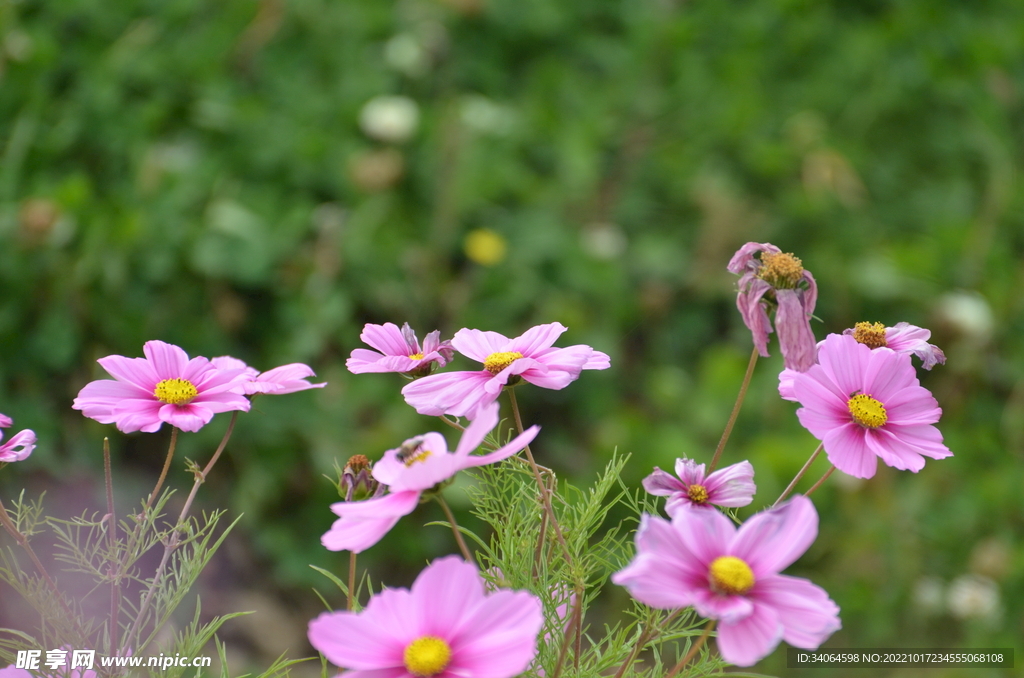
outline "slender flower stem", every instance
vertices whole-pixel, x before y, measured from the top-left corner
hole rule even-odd
[[[348,580],[348,594],[347,609],[351,612],[354,608],[354,602],[356,598],[355,587],[357,553],[353,551],[350,554]]]
[[[465,428],[456,421],[451,420],[446,416],[442,414],[438,418],[443,421],[447,425],[456,429],[460,431],[465,431]]]
[[[711,632],[714,628],[717,620],[711,620],[698,640],[694,643],[689,651],[673,668],[664,678],[673,678],[682,670],[704,645]]]
[[[151,507],[161,488],[165,480],[175,451],[178,431],[177,427],[172,426],[171,438],[168,451],[163,468],[155,486],[148,499],[145,507],[146,511]]]
[[[549,489],[542,479],[539,468],[534,459],[529,444],[523,448],[539,489],[544,509],[548,517],[548,521],[555,534],[563,552],[567,564],[571,571],[573,567],[573,561],[571,553],[552,506]],[[578,639],[580,634],[582,621],[583,587],[582,582],[577,581],[574,586],[576,597],[574,608],[572,612],[570,627],[567,631],[552,678],[559,678],[566,654],[567,649],[573,635]],[[510,398],[516,427],[520,435],[524,432],[514,388],[506,388]]]
[[[651,640],[659,633],[660,629],[651,622],[649,617],[629,656],[614,674],[613,678],[620,678],[636,659],[637,655],[643,650],[647,643]],[[682,612],[682,609],[676,609],[665,618],[659,626],[666,626],[677,616]]]
[[[823,442],[818,445],[807,461],[789,484],[776,501],[772,504],[773,507],[777,505],[790,494],[800,479],[802,478],[819,455],[823,447]]]
[[[752,351],[750,359],[747,368],[738,396],[710,464],[708,471],[709,474],[715,470],[725,445],[729,438],[746,394],[753,372],[759,356],[756,346]]]
[[[808,497],[821,486],[836,469],[837,468],[833,465],[826,472],[804,495]]]
[[[446,515],[458,545],[467,563],[473,563],[475,562],[460,532],[454,516],[448,505],[441,495],[437,494],[435,497]]]
[[[103,442],[104,466],[108,513],[106,517],[108,521],[108,536],[111,562],[108,562],[108,574],[111,578],[111,604],[109,638],[109,655],[115,655],[119,641],[118,624],[118,614],[120,603],[120,581],[118,564],[120,560],[117,555],[117,523],[113,496],[112,475],[109,438],[105,437]]]
[[[135,652],[140,653],[144,648],[138,647],[138,635],[144,622],[144,617],[161,581],[166,567],[172,553],[180,545],[179,529],[187,517],[199,488],[204,482],[225,448],[232,434],[238,415],[238,411],[233,411],[229,424],[221,441],[210,460],[201,472],[195,472],[195,479],[193,487],[184,505],[176,523],[169,537],[165,543],[164,552],[155,574],[129,633],[125,637],[127,642],[132,643]]]

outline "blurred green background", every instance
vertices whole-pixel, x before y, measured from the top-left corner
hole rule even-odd
[[[945,409],[941,426],[954,458],[928,462],[918,475],[882,468],[870,482],[835,477],[814,496],[822,517],[821,536],[791,572],[815,579],[841,605],[844,628],[827,643],[835,647],[1015,647],[1024,651],[1024,295],[1024,5],[1017,0],[690,0],[401,0],[127,0],[1,1],[0,9],[0,410],[40,436],[34,456],[2,473],[3,497],[47,489],[49,510],[62,516],[103,507],[101,437],[111,435],[121,504],[128,507],[151,488],[169,433],[123,435],[69,409],[81,386],[105,375],[94,359],[113,353],[135,357],[149,338],[173,342],[193,355],[233,355],[262,370],[297,360],[312,365],[328,388],[255,402],[200,500],[246,514],[210,571],[202,592],[204,613],[257,609],[222,633],[241,664],[306,654],[304,624],[322,608],[310,588],[332,589],[309,562],[344,574],[348,555],[327,552],[318,544],[337,496],[324,474],[356,452],[375,458],[404,439],[438,426],[403,403],[398,375],[350,375],[343,366],[365,322],[410,322],[419,333],[475,327],[515,336],[534,324],[559,321],[569,327],[560,344],[588,343],[612,355],[611,370],[587,373],[565,391],[519,390],[527,423],[540,423],[539,460],[586,484],[616,448],[632,453],[630,484],[683,455],[708,461],[733,402],[751,346],[734,304],[735,278],[724,270],[730,255],[745,241],[771,242],[801,257],[820,283],[818,338],[865,320],[928,326],[949,362],[920,377]],[[774,341],[771,360],[762,360],[724,461],[752,460],[760,493],[742,516],[772,502],[816,445],[774,389],[781,361]],[[454,551],[449,532],[422,524],[443,516],[426,504],[359,560],[392,585],[408,584],[427,558]],[[182,456],[206,460],[227,424],[221,419],[181,441]],[[781,675],[812,674],[785,668],[784,645],[757,669]],[[981,676],[999,672],[918,670],[890,675]],[[190,482],[179,455],[171,482]],[[17,606],[5,592],[0,611],[8,620]],[[804,487],[828,466],[820,459]]]

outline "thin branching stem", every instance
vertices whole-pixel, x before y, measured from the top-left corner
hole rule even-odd
[[[348,579],[348,592],[347,609],[351,612],[354,608],[354,603],[356,598],[355,585],[356,576],[357,554],[354,550],[350,552]]]
[[[646,621],[643,629],[632,649],[629,656],[614,674],[613,678],[620,678],[636,659],[639,654],[644,648],[648,642],[654,638],[660,630],[658,626],[654,625],[649,617]],[[660,626],[666,626],[682,612],[682,609],[676,609],[663,620]]]
[[[105,437],[103,442],[104,464],[104,471],[107,499],[108,540],[110,552],[108,566],[108,574],[111,578],[111,605],[109,635],[109,654],[114,655],[119,644],[118,615],[120,604],[120,594],[119,559],[117,555],[117,523],[114,503],[109,438]]]
[[[822,485],[836,469],[836,468],[833,464],[826,472],[804,495],[808,497]]]
[[[0,500],[0,521],[5,529],[18,543],[25,551],[57,600],[67,615],[73,620],[78,619],[72,613],[62,594],[31,546],[28,539],[17,527],[10,517],[4,504]]]
[[[135,642],[134,652],[140,653],[144,648],[137,647],[137,643],[145,615],[160,583],[171,555],[180,543],[179,530],[186,519],[199,488],[205,481],[208,475],[224,450],[232,434],[238,415],[238,411],[234,411],[224,435],[214,454],[203,470],[195,473],[195,479],[193,487],[184,505],[172,532],[165,543],[164,552],[152,581],[147,591],[131,629],[126,636],[126,641],[130,643]]]
[[[537,464],[534,459],[530,448],[527,444],[524,449],[529,464],[539,489],[544,509],[547,514],[549,523],[554,532],[563,552],[567,564],[572,572],[573,566],[573,558],[552,506],[549,488],[544,482]],[[583,587],[582,582],[576,581],[574,587],[576,598],[572,613],[570,627],[567,631],[552,678],[559,678],[564,661],[568,645],[573,637],[577,637],[580,633],[582,622]],[[520,435],[525,431],[523,426],[515,394],[514,388],[506,388],[510,398],[516,427]]]
[[[163,468],[155,486],[148,499],[145,508],[146,512],[152,506],[166,478],[175,451],[178,431],[177,427],[172,426],[171,438],[168,451]]]
[[[725,446],[730,436],[745,397],[756,364],[759,356],[756,346],[752,352],[740,390],[733,408],[710,464],[708,471],[709,474],[715,470]]]
[[[710,620],[703,633],[693,645],[690,650],[672,669],[664,678],[674,678],[690,661],[704,645],[707,639],[714,628],[717,620]]]
[[[435,498],[440,505],[448,520],[460,550],[467,563],[473,563],[475,562],[460,532],[456,521],[454,515],[446,502],[439,492]]]
[[[438,417],[442,421],[447,425],[456,429],[460,431],[465,431],[465,428],[456,421],[450,419],[443,414]]]
[[[819,455],[823,447],[823,443],[820,443],[816,448],[807,461],[793,479],[772,506],[776,506],[788,496],[802,477],[806,474],[810,467]]]

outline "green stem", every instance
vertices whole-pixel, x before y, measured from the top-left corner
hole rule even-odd
[[[737,398],[730,416],[714,454],[708,470],[708,474],[714,471],[718,463],[724,447],[730,436],[747,391],[756,364],[759,356],[756,346],[752,351],[745,375]]]
[[[804,495],[808,497],[822,485],[837,468],[833,465],[829,469]]]
[[[145,508],[146,512],[151,507],[161,488],[165,480],[175,451],[178,431],[176,427],[172,426],[172,433],[168,451],[163,468],[155,486],[148,499]]]
[[[350,554],[348,580],[348,600],[347,609],[351,612],[354,608],[354,602],[356,598],[355,588],[357,552],[352,551]]]
[[[473,563],[475,562],[460,532],[454,516],[448,505],[441,495],[437,494],[435,497],[446,515],[460,550],[467,563]]]
[[[823,448],[823,443],[819,443],[815,450],[807,461],[772,506],[778,505],[782,500],[786,498],[795,487],[799,480],[804,476],[818,456]]]
[[[103,442],[104,464],[104,470],[108,509],[107,515],[110,556],[111,560],[108,564],[108,573],[111,577],[111,606],[109,636],[109,655],[115,655],[119,642],[118,623],[118,615],[120,603],[120,588],[119,565],[120,559],[117,555],[117,523],[113,496],[112,473],[109,438],[105,437]]]
[[[620,678],[636,659],[637,655],[642,651],[647,643],[657,634],[659,629],[653,624],[649,616],[642,631],[629,656],[618,669],[613,678]],[[667,625],[677,616],[682,612],[682,609],[677,609],[667,616],[661,625]],[[649,615],[653,611],[649,610]]]
[[[673,668],[664,678],[673,678],[682,670],[704,645],[711,632],[715,628],[716,620],[711,620],[698,640],[693,645],[690,650]]]

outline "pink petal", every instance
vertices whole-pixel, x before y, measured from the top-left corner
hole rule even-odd
[[[732,624],[722,623],[718,626],[717,639],[718,647],[724,661],[737,666],[751,666],[772,652],[782,638],[783,629],[776,611],[769,606],[755,603],[753,612],[742,620]]]
[[[739,274],[752,268],[758,268],[760,264],[753,256],[755,253],[764,252],[777,254],[781,252],[779,248],[769,243],[764,243],[748,242],[741,247],[733,256],[727,266],[728,271],[735,274]]]
[[[533,357],[542,351],[551,347],[561,334],[568,329],[557,322],[535,326],[520,336],[512,340],[507,350],[521,353],[525,357]]]
[[[187,432],[196,432],[212,419],[214,412],[208,407],[193,402],[185,405],[164,404],[157,413],[161,420]]]
[[[508,444],[494,451],[484,455],[471,455],[461,458],[460,464],[462,468],[476,467],[497,462],[514,455],[527,446],[536,436],[540,430],[539,426],[533,425],[515,438],[511,440]]]
[[[715,592],[705,587],[694,591],[694,598],[693,605],[698,614],[706,618],[717,619],[725,623],[736,623],[753,613],[754,603],[745,596],[737,595],[723,595]]]
[[[12,426],[13,422],[12,418],[4,414],[0,414],[0,428],[8,428]]]
[[[763,357],[769,357],[767,349],[768,335],[773,331],[765,307],[761,302],[763,295],[773,288],[765,281],[751,277],[750,279],[745,275],[739,282],[739,290],[737,298],[737,305],[745,324],[752,333],[753,342],[759,353]]]
[[[169,379],[181,378],[189,362],[187,354],[180,347],[157,340],[145,342],[143,349],[145,355],[151,364],[158,381]]]
[[[887,465],[900,470],[909,470],[916,473],[925,466],[925,460],[914,448],[901,441],[891,433],[883,429],[866,430],[865,440],[867,447]]]
[[[703,485],[705,481],[705,464],[698,464],[693,460],[686,458],[678,458],[675,465],[675,472],[685,487],[694,484],[698,484]]]
[[[526,380],[534,382],[534,375],[542,376],[547,374],[547,368],[534,359],[523,357],[515,360],[500,372],[487,381],[484,386],[486,392],[496,398],[512,376],[520,375]]]
[[[920,454],[935,459],[939,459],[952,456],[952,452],[943,444],[943,436],[937,427],[929,425],[896,425],[886,424],[882,429],[903,442],[911,446]]]
[[[238,411],[249,412],[251,405],[249,399],[240,394],[231,392],[214,393],[204,392],[188,403],[191,405],[201,405],[207,409],[215,413],[219,413],[238,410]]]
[[[480,446],[486,437],[499,422],[499,405],[495,402],[480,408],[476,417],[464,431],[454,453],[461,456],[467,456]]]
[[[686,493],[688,486],[675,477],[657,467],[655,467],[653,472],[642,481],[642,485],[647,493],[657,496],[667,496],[679,492]]]
[[[498,395],[487,392],[486,385],[493,378],[490,373],[484,370],[476,372],[451,372],[434,375],[415,380],[401,390],[407,403],[415,408],[418,413],[436,416],[446,413],[474,418],[478,409],[494,401]]]
[[[430,635],[446,639],[454,648],[456,637],[465,632],[464,622],[477,606],[485,601],[484,584],[476,566],[465,561],[460,556],[449,556],[437,559],[418,576],[411,589],[416,608],[414,618],[418,620],[415,631],[417,635]]]
[[[433,450],[427,447],[425,443],[422,449],[430,451],[430,455],[406,467],[402,462],[397,461],[398,450],[391,450],[385,453],[385,457],[378,464],[386,462],[386,468],[392,468],[399,464],[403,467],[399,473],[389,485],[392,491],[406,491],[411,490],[419,492],[427,490],[441,482],[452,477],[460,470],[466,467],[462,458],[446,451],[444,447]]]
[[[417,352],[416,347],[408,345],[400,329],[394,324],[389,322],[382,325],[366,324],[360,336],[361,340],[366,344],[376,349],[385,355],[394,356],[407,356]]]
[[[756,580],[769,574],[775,574],[789,566],[807,550],[817,536],[818,526],[818,516],[811,500],[801,495],[797,495],[777,507],[757,514],[746,521],[739,529],[730,546],[729,554],[738,557],[750,566]]]
[[[914,385],[897,392],[884,401],[887,414],[887,425],[897,424],[910,425],[931,424],[936,422],[940,419],[942,411],[930,391],[922,387]]]
[[[453,347],[460,353],[477,361],[483,363],[491,353],[510,351],[509,345],[511,341],[506,337],[498,333],[473,329],[461,329],[456,333],[451,342]]]
[[[804,307],[804,290],[790,289],[777,289],[775,293],[778,304],[775,320],[775,329],[779,337],[780,349],[785,359],[785,366],[800,372],[806,372],[814,363],[816,351],[816,341],[810,325],[810,311]]]
[[[594,349],[587,361],[583,366],[583,369],[588,370],[599,370],[608,369],[610,366],[610,355]]]
[[[152,395],[156,384],[160,380],[149,361],[141,358],[127,358],[117,355],[110,355],[96,361],[112,376],[120,382],[133,386],[140,392]]]
[[[779,575],[775,575],[758,580],[750,593],[757,601],[774,609],[783,627],[783,638],[788,644],[807,649],[815,649],[841,626],[838,607],[822,588],[805,579]]]
[[[448,669],[454,675],[478,678],[509,678],[524,672],[536,655],[537,637],[544,623],[543,610],[539,598],[525,591],[502,590],[490,595],[467,616],[452,637],[452,662]]]
[[[754,470],[749,461],[744,461],[714,472],[705,480],[704,485],[709,495],[708,501],[719,506],[730,507],[738,507],[750,504],[756,491],[756,486],[753,481]]]
[[[794,390],[795,375],[801,373],[785,368],[780,372],[779,377],[778,391],[781,398],[790,401],[797,401]]]
[[[394,629],[378,626],[369,616],[369,606],[363,614],[348,612],[323,613],[309,624],[308,636],[310,643],[333,664],[343,668],[367,670],[392,668],[397,664],[405,673],[403,660],[404,644],[395,638]],[[389,594],[393,596],[399,592],[385,591],[379,595]],[[381,597],[371,599],[371,605]]]
[[[162,426],[163,422],[159,415],[160,409],[164,406],[160,401],[152,400],[121,400],[112,409],[112,418],[120,431],[127,433],[136,431],[149,432],[155,432]]]
[[[824,449],[829,460],[837,469],[852,476],[860,478],[872,478],[877,470],[877,456],[867,447],[865,429],[854,422],[850,422],[829,432],[823,438]]]
[[[729,545],[737,531],[729,519],[716,510],[682,510],[673,515],[672,524],[679,534],[682,542],[703,569],[706,580],[709,565],[716,558],[729,553]]]
[[[864,391],[875,398],[885,403],[899,391],[919,386],[915,371],[911,363],[909,355],[898,354],[884,347],[871,350],[863,378]]]
[[[658,609],[672,609],[691,606],[696,590],[707,585],[708,570],[706,564],[699,563],[685,546],[674,526],[663,518],[643,514],[636,534],[637,554],[629,565],[611,576],[613,583],[625,587],[636,600]]]
[[[36,446],[37,439],[35,433],[31,430],[27,429],[21,431],[16,434],[7,442],[0,446],[0,461],[5,462],[11,462],[23,460],[29,456]]]
[[[408,491],[385,495],[381,497],[358,502],[339,502],[331,505],[331,510],[341,517],[335,521],[329,531],[322,536],[321,542],[329,550],[335,551],[346,550],[359,553],[376,544],[397,522],[400,518],[412,512],[419,502],[420,492]]]
[[[864,376],[870,359],[871,349],[848,336],[829,334],[818,349],[818,361],[826,376],[836,385],[838,392],[849,398],[856,392],[865,390]]]

